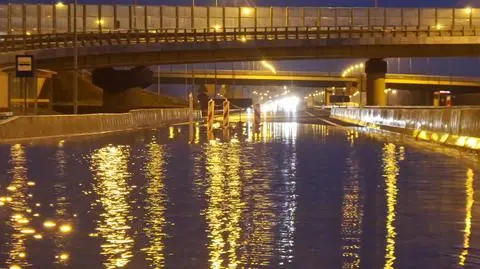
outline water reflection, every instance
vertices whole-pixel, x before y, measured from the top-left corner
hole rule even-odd
[[[360,268],[360,245],[362,230],[363,202],[361,198],[360,183],[360,170],[358,160],[354,155],[355,153],[353,147],[346,158],[346,176],[343,188],[344,193],[342,205],[342,218],[341,231],[343,244],[342,249],[343,263],[342,268],[346,269],[355,268]]]
[[[150,140],[131,139],[131,134],[125,134],[134,143],[131,147],[111,145],[98,149],[98,142],[84,141],[79,146],[63,148],[63,144],[47,150],[51,167],[34,168],[35,159],[29,160],[28,172],[39,179],[39,201],[30,200],[25,148],[19,144],[5,149],[10,156],[8,184],[1,183],[6,195],[2,199],[2,259],[0,267],[16,264],[22,268],[59,267],[55,262],[72,260],[67,268],[131,268],[140,266],[154,268],[177,267],[183,262],[196,268],[312,268],[317,261],[343,268],[446,268],[437,265],[451,264],[453,258],[442,255],[445,249],[452,250],[452,245],[463,240],[463,247],[454,251],[453,262],[458,266],[473,266],[476,248],[474,202],[474,166],[467,170],[459,160],[438,154],[429,153],[398,144],[384,144],[351,130],[345,140],[345,130],[323,126],[265,122],[256,140],[250,125],[232,129],[229,141],[220,129],[215,130],[216,140],[207,141],[203,126],[184,126],[181,133],[173,127],[173,139],[169,139],[169,127],[159,131],[160,135]],[[68,238],[58,233],[61,225],[71,220],[76,222],[75,236]],[[56,227],[43,227],[46,219],[29,217],[34,214],[48,215],[54,211]],[[83,186],[93,183],[93,194],[76,196],[75,186]],[[72,151],[79,156],[90,156],[89,162],[73,163]],[[55,172],[54,180],[37,172],[45,169]],[[35,157],[43,155],[41,148],[27,149]],[[81,213],[75,219],[68,210],[72,205]],[[43,234],[43,240],[34,242],[33,231]],[[186,237],[194,241],[196,248],[183,244]],[[406,199],[398,199],[400,182]],[[42,203],[34,212],[28,211],[37,201]],[[386,235],[378,231],[376,224],[386,228]],[[462,232],[454,228],[461,220]],[[320,212],[314,203],[323,204]],[[172,149],[173,159],[167,153],[167,149]],[[187,138],[187,130],[196,135]],[[133,185],[139,185],[138,191],[132,191]],[[426,264],[421,258],[436,262]],[[385,246],[374,245],[385,240]],[[403,216],[396,212],[401,206]],[[168,219],[178,220],[169,225]],[[40,251],[38,246],[49,246]],[[47,206],[51,200],[55,207]],[[446,206],[435,207],[440,202]]]
[[[144,168],[147,179],[146,194],[146,224],[144,228],[144,232],[148,239],[148,246],[144,250],[152,268],[159,269],[165,267],[164,241],[166,234],[164,230],[165,222],[166,199],[164,176],[165,155],[163,146],[158,144],[154,139],[147,146],[147,162],[145,168]]]
[[[131,188],[128,183],[130,176],[128,172],[128,160],[130,153],[129,147],[123,146],[114,146],[110,145],[97,150],[92,155],[91,169],[94,174],[94,190],[98,197],[97,201],[101,206],[100,219],[97,223],[96,229],[103,242],[101,246],[101,254],[104,258],[104,263],[105,268],[117,268],[126,266],[132,258],[133,240],[131,233],[131,227],[132,215],[130,211],[129,198]]]
[[[243,181],[245,182],[244,195],[247,209],[246,207],[242,216],[244,230],[244,234],[242,244],[242,253],[241,260],[243,265],[248,265],[252,268],[261,268],[269,266],[274,255],[275,229],[278,218],[274,211],[275,205],[271,195],[272,191],[272,187],[273,173],[268,171],[275,171],[276,165],[266,149],[262,147],[253,157],[251,154],[243,154],[244,158],[242,160]],[[245,149],[252,152],[254,148],[250,145]],[[287,237],[286,243],[290,242]],[[287,211],[287,220],[289,216]]]
[[[25,147],[19,144],[17,144],[10,147],[10,160],[11,168],[9,173],[12,180],[7,187],[10,202],[8,204],[11,210],[11,214],[7,223],[11,230],[10,238],[6,243],[9,250],[7,262],[10,266],[17,266],[17,268],[22,268],[30,266],[26,258],[27,253],[26,248],[26,241],[29,234],[35,233],[35,230],[29,226],[30,220],[26,217],[27,211],[31,211],[31,210],[27,202],[27,191],[28,185]]]
[[[70,227],[72,221],[71,216],[68,211],[67,184],[66,184],[68,177],[66,170],[66,165],[67,165],[64,146],[64,142],[63,140],[58,143],[57,148],[55,155],[57,166],[57,170],[54,188],[56,200],[55,207],[55,212],[58,219],[57,221],[60,227]],[[53,239],[55,247],[56,258],[56,262],[62,264],[67,265],[69,258],[67,252],[65,252],[67,248],[66,242],[66,238],[60,233],[53,234]]]
[[[208,247],[210,252],[209,257],[211,268],[237,268],[239,265],[238,252],[240,235],[241,231],[240,224],[242,209],[244,205],[241,199],[242,183],[239,176],[240,166],[240,148],[239,144],[222,144],[213,140],[206,149],[207,159],[207,174],[209,182],[207,190],[208,204],[206,211],[206,217],[208,225],[208,236],[209,240]]]
[[[281,212],[279,218],[279,246],[278,248],[280,256],[280,265],[292,263],[294,259],[293,251],[295,242],[294,240],[295,230],[295,215],[297,207],[296,193],[296,180],[297,158],[296,146],[297,124],[284,124],[281,133],[284,140],[285,147],[282,158],[283,162],[282,167],[284,167],[281,175],[282,185],[284,185],[284,192],[282,201]]]
[[[396,153],[396,144],[389,143],[384,145],[383,150],[383,160],[384,174],[386,189],[387,214],[386,219],[386,237],[385,262],[384,269],[393,269],[396,258],[396,238],[397,234],[395,225],[396,215],[397,196],[398,192],[397,183],[397,177],[399,173],[399,168]]]
[[[465,223],[464,234],[463,245],[463,249],[459,257],[459,265],[464,266],[469,253],[470,243],[471,232],[472,216],[472,208],[475,201],[474,198],[474,173],[472,169],[467,169],[467,178],[465,183],[466,195],[466,205],[465,212],[466,210]]]

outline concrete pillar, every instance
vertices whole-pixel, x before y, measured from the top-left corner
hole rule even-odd
[[[330,106],[330,97],[331,93],[329,89],[327,88],[325,88],[324,93],[324,105],[328,106],[329,104]]]
[[[0,72],[0,111],[7,111],[9,108],[9,78],[8,73],[4,72]]]
[[[386,87],[385,79],[385,75],[387,71],[387,63],[382,59],[371,59],[366,62],[365,67],[366,78],[367,104],[369,106],[386,106],[386,95],[385,91]]]

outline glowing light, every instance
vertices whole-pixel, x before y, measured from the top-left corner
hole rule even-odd
[[[69,254],[67,253],[62,253],[58,256],[61,261],[65,261],[69,259]]]
[[[52,221],[45,221],[43,224],[44,227],[47,228],[52,228],[56,226],[56,223]]]
[[[221,26],[217,24],[218,25],[214,25],[213,28],[213,29],[217,31],[221,29]]]
[[[240,40],[240,41],[244,43],[248,41],[247,40],[246,36],[242,36]]]
[[[397,90],[392,90],[392,94],[397,94]]]
[[[467,138],[468,137],[462,136],[457,139],[455,144],[458,146],[462,147],[465,146],[465,145]]]
[[[95,22],[99,25],[103,25],[104,24],[104,20],[103,19],[99,19]]]
[[[91,158],[91,169],[94,179],[93,190],[99,198],[98,202],[101,209],[100,218],[96,223],[95,231],[98,232],[99,238],[104,242],[101,246],[100,254],[103,258],[103,268],[111,268],[126,267],[133,255],[133,239],[131,236],[132,205],[129,200],[131,188],[128,180],[130,176],[128,169],[130,150],[129,146],[114,146],[110,145],[94,151]]]
[[[237,264],[239,263],[238,250],[240,246],[240,231],[241,207],[242,203],[240,194],[241,190],[242,182],[239,175],[241,167],[239,145],[235,143],[229,144],[228,155],[220,142],[208,145],[207,152],[207,159],[206,163],[207,173],[209,183],[206,192],[209,198],[207,207],[205,213],[208,235],[208,244],[210,268],[238,268]],[[230,206],[224,208],[223,205],[228,202]],[[229,257],[228,261],[224,260],[225,254]]]
[[[264,60],[260,62],[262,63],[261,64],[266,68],[269,69],[272,73],[276,74],[276,70],[273,65]]]
[[[442,143],[445,143],[447,140],[449,136],[449,134],[443,134],[440,139],[439,141]]]
[[[253,12],[253,8],[248,7],[244,7],[243,9],[242,7],[242,14],[245,16],[250,16]]]
[[[355,64],[350,66],[342,71],[342,77],[346,77],[347,76],[354,71],[358,70],[360,71],[364,68],[364,64],[362,63],[358,63],[360,64]]]
[[[27,30],[26,35],[31,35],[31,33],[32,32],[28,31]]]
[[[16,214],[12,215],[12,218],[16,220],[19,219],[23,218],[23,215],[19,214]]]
[[[23,258],[27,257],[25,256],[27,255],[23,252],[20,252],[18,255],[18,257]]]
[[[465,183],[466,193],[466,206],[465,210],[466,214],[465,219],[465,226],[464,233],[463,250],[459,257],[459,265],[464,266],[467,257],[469,252],[470,244],[471,229],[472,209],[474,202],[475,202],[474,197],[474,183],[473,185],[474,178],[474,174],[472,169],[467,169],[467,178]]]
[[[62,8],[66,5],[62,4],[64,3],[60,1],[61,2],[58,2],[55,4],[56,8]]]
[[[27,229],[22,229],[20,232],[24,234],[33,234],[35,233],[35,229],[31,228],[25,228]]]
[[[63,146],[65,142],[64,140],[60,140],[57,145],[59,147],[63,147]]]
[[[164,147],[155,141],[148,144],[148,160],[145,167],[146,175],[148,177],[145,200],[146,204],[145,208],[147,219],[143,230],[148,239],[149,244],[144,250],[146,254],[146,259],[151,262],[152,268],[164,268],[165,253],[164,252],[165,245],[164,240],[166,236],[165,231],[166,217],[165,219],[166,203],[167,199],[166,195],[164,165],[165,167],[165,158]]]
[[[31,181],[27,182],[27,185],[30,186],[34,186],[37,184],[35,182]]]
[[[470,148],[475,149],[477,148],[477,142],[478,142],[477,138],[471,137],[470,137],[466,139],[465,145]]]
[[[444,27],[440,24],[436,24],[438,25],[435,25],[435,28],[438,30],[442,29]]]
[[[17,190],[18,189],[14,186],[9,186],[8,185],[7,190],[13,192]]]
[[[65,233],[69,233],[73,230],[72,229],[71,225],[67,224],[62,224],[64,225],[61,225],[59,229],[61,231],[59,232]]]
[[[395,242],[397,233],[395,228],[396,212],[396,208],[398,192],[397,181],[397,176],[399,173],[399,167],[398,162],[396,158],[396,146],[391,143],[384,145],[383,152],[383,159],[385,176],[386,190],[387,211],[386,224],[386,239],[385,264],[384,269],[393,269],[395,260],[396,260],[395,249],[396,242]]]
[[[12,265],[8,268],[11,269],[20,269],[22,268],[18,265]]]
[[[35,234],[33,237],[38,240],[42,239],[44,237],[40,234]]]
[[[170,126],[169,129],[169,138],[172,139],[175,137],[175,131],[173,126]]]
[[[466,15],[467,14],[471,14],[472,12],[472,8],[470,7],[466,7],[465,10]]]
[[[288,96],[290,97],[285,97],[283,98],[270,101],[268,101],[261,106],[261,110],[265,112],[268,111],[276,111],[280,110],[287,111],[296,111],[298,106],[300,102],[299,98],[295,96]]]
[[[28,224],[29,222],[29,220],[25,218],[21,218],[23,219],[18,219],[17,222],[21,224]]]

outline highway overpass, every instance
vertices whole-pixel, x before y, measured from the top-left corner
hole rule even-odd
[[[279,86],[292,84],[296,86],[311,87],[345,87],[349,84],[356,85],[359,80],[359,76],[348,76],[344,77],[339,73],[300,72],[284,71],[277,71],[275,75],[271,71],[247,70],[195,70],[187,73],[183,71],[166,71],[162,70],[159,75],[155,74],[160,80],[162,84],[184,84],[186,79],[190,83],[203,84],[254,85],[266,85]],[[480,78],[430,75],[390,74],[386,74],[386,87],[390,88],[408,90],[437,90],[441,89],[459,92],[480,92]]]
[[[101,5],[79,5],[78,26],[79,68],[90,68],[125,65],[132,66],[162,64],[231,61],[330,58],[435,57],[480,55],[480,9],[469,8],[358,8],[284,7],[194,7],[139,5]],[[35,54],[38,68],[58,70],[73,68],[73,48],[74,43],[72,5],[2,4],[0,8],[0,20],[7,23],[0,23],[0,32],[6,33],[0,37],[0,66],[12,65],[16,54]]]

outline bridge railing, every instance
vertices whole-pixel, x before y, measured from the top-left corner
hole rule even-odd
[[[92,4],[88,5],[78,4],[76,18],[78,32],[107,32],[120,29],[130,30],[139,29],[197,29],[258,27],[312,27],[316,26],[329,27],[358,26],[439,26],[443,27],[480,25],[480,9],[476,8],[378,8],[320,7],[268,7],[263,6],[251,7],[180,6],[140,5],[120,5]],[[63,33],[73,32],[74,13],[72,4],[58,4],[23,4],[13,3],[0,5],[0,33],[9,34],[29,34]]]
[[[240,42],[244,43],[255,40],[285,40],[294,39],[298,40],[321,39],[346,39],[373,37],[410,37],[475,36],[480,35],[480,29],[475,26],[459,26],[448,28],[424,27],[370,26],[332,27],[307,27],[241,28],[207,29],[200,30],[194,29],[160,29],[144,31],[115,31],[103,33],[77,33],[77,44],[82,47],[109,45],[163,43],[187,43],[210,42]],[[55,34],[17,35],[8,35],[0,36],[0,51],[6,52],[8,51],[29,50],[51,48],[64,48],[73,47],[74,33],[56,33]]]

